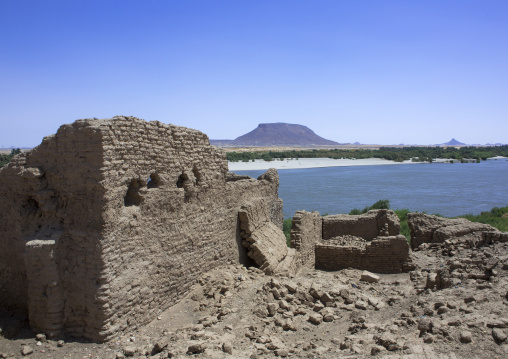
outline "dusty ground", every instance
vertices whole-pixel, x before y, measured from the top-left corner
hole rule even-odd
[[[508,358],[508,292],[508,243],[487,244],[476,249],[473,237],[438,245],[428,245],[413,254],[417,269],[411,273],[382,275],[377,283],[361,282],[362,271],[349,269],[336,272],[304,271],[294,278],[266,276],[256,268],[247,269],[241,266],[232,266],[214,271],[204,276],[185,299],[165,312],[145,327],[119,336],[106,344],[84,343],[71,338],[55,338],[65,341],[47,340],[31,332],[22,319],[4,312],[0,319],[0,352],[3,358],[22,358],[24,348],[30,358],[121,358],[125,356],[159,358],[187,358],[193,356],[200,358],[254,358],[277,357],[309,358],[368,357],[417,358]]]

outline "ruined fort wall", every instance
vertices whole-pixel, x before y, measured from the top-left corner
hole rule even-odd
[[[342,246],[333,244],[328,241],[322,241],[316,245],[315,251],[316,259],[316,269],[334,271],[349,268],[353,268],[366,270],[377,273],[399,273],[409,271],[412,267],[409,254],[410,249],[405,237],[401,235],[395,236],[381,237],[365,243],[365,246]]]
[[[321,240],[322,224],[322,219],[318,212],[314,212],[310,213],[305,211],[297,211],[292,219],[291,238],[291,248],[295,248],[297,252],[297,267],[314,268],[315,264],[315,244]]]
[[[101,183],[103,179],[99,169],[102,163],[102,149],[100,136],[94,128],[83,122],[78,122],[71,125],[62,126],[55,135],[45,138],[41,145],[29,152],[15,157],[12,162],[0,170],[0,215],[2,219],[0,226],[0,304],[31,312],[30,322],[34,330],[40,330],[52,334],[66,328],[82,327],[85,320],[95,324],[98,313],[95,301],[96,281],[102,266],[100,247],[102,223],[101,209],[103,204],[104,189]],[[44,295],[51,299],[41,300]]]
[[[222,150],[209,146],[207,136],[198,131],[154,122],[147,122],[131,118],[115,118],[108,126],[103,135],[105,182],[107,203],[104,209],[105,222],[103,248],[103,260],[109,265],[100,282],[106,294],[103,303],[107,324],[97,333],[101,340],[110,337],[115,332],[147,323],[182,297],[202,274],[220,265],[246,261],[245,249],[240,245],[238,212],[242,204],[253,198],[264,198],[272,217],[281,217],[275,208],[281,205],[277,196],[278,178],[277,173],[262,180],[249,179],[227,182],[227,162]]]
[[[400,221],[393,211],[385,210],[371,210],[365,214],[359,215],[348,215],[342,214],[327,216],[323,217],[322,239],[327,240],[338,236],[350,235],[363,238],[370,241],[378,236],[390,236],[399,234],[400,230]]]
[[[282,204],[278,196],[278,176],[276,170],[270,170],[258,179],[227,176],[228,167],[224,152],[210,145],[207,136],[198,131],[129,117],[117,117],[110,120],[80,120],[60,128],[56,135],[46,138],[41,145],[30,152],[20,155],[0,171],[0,212],[5,220],[0,225],[0,297],[2,305],[15,306],[28,312],[32,329],[53,335],[59,332],[100,341],[108,339],[121,330],[132,329],[147,323],[182,297],[202,274],[220,265],[249,262],[246,251],[241,244],[239,212],[243,204],[257,198],[266,206],[265,213],[275,228],[282,228]]]

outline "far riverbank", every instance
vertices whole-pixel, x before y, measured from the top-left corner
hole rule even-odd
[[[229,167],[229,171],[236,172],[234,171],[265,170],[270,168],[274,168],[278,170],[285,169],[293,169],[314,168],[331,167],[354,166],[385,165],[416,164],[420,162],[410,162],[412,161],[396,162],[377,158],[361,159],[341,159],[319,158],[301,158],[299,159],[287,159],[268,161],[258,159],[253,161],[245,162],[228,162]]]
[[[300,158],[298,159],[275,159],[272,161],[267,161],[260,159],[247,162],[234,162],[228,161],[229,171],[235,172],[238,171],[265,170],[272,168],[279,170],[286,169],[299,169],[312,168],[335,167],[362,166],[385,165],[423,164],[428,162],[414,162],[410,160],[399,162],[376,158],[360,159],[342,159],[320,158]],[[444,163],[458,160],[444,159],[434,159],[432,163]],[[488,160],[506,159],[505,157],[501,157],[500,156]]]

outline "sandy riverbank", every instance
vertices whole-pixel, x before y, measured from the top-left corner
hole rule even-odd
[[[374,158],[364,159],[341,159],[319,158],[302,158],[298,159],[290,159],[276,160],[268,162],[263,160],[256,160],[253,162],[228,162],[230,172],[231,171],[256,170],[266,170],[270,168],[276,168],[277,170],[286,169],[311,168],[330,167],[353,166],[376,165],[390,165],[411,164],[415,164],[419,162],[406,161],[402,162],[396,162],[383,159]]]
[[[331,167],[378,165],[393,165],[412,164],[427,163],[425,162],[415,162],[408,160],[402,162],[398,162],[382,159],[375,158],[363,159],[341,159],[319,158],[301,158],[299,159],[290,159],[276,160],[268,162],[263,160],[258,159],[253,162],[228,162],[229,170],[234,172],[248,170],[266,170],[270,168],[274,168],[278,170],[289,169]],[[438,158],[433,160],[434,163],[450,163],[450,161],[458,161],[456,160]],[[491,160],[506,159],[506,157],[499,156],[488,159]]]

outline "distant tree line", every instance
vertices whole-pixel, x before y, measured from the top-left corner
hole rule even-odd
[[[16,155],[22,152],[21,151],[18,147],[17,149],[12,149],[10,154],[0,154],[0,167],[2,167],[8,163],[9,163],[12,158]]]
[[[276,159],[322,158],[343,159],[355,159],[378,158],[400,162],[407,160],[411,160],[421,162],[432,162],[433,159],[444,158],[458,160],[473,159],[479,162],[488,158],[499,156],[508,157],[508,145],[501,146],[481,147],[470,146],[457,148],[453,147],[384,147],[375,150],[363,149],[358,149],[306,150],[276,151],[231,152],[226,153],[228,161],[236,162],[241,161],[246,162],[257,159],[262,159],[269,161]]]

